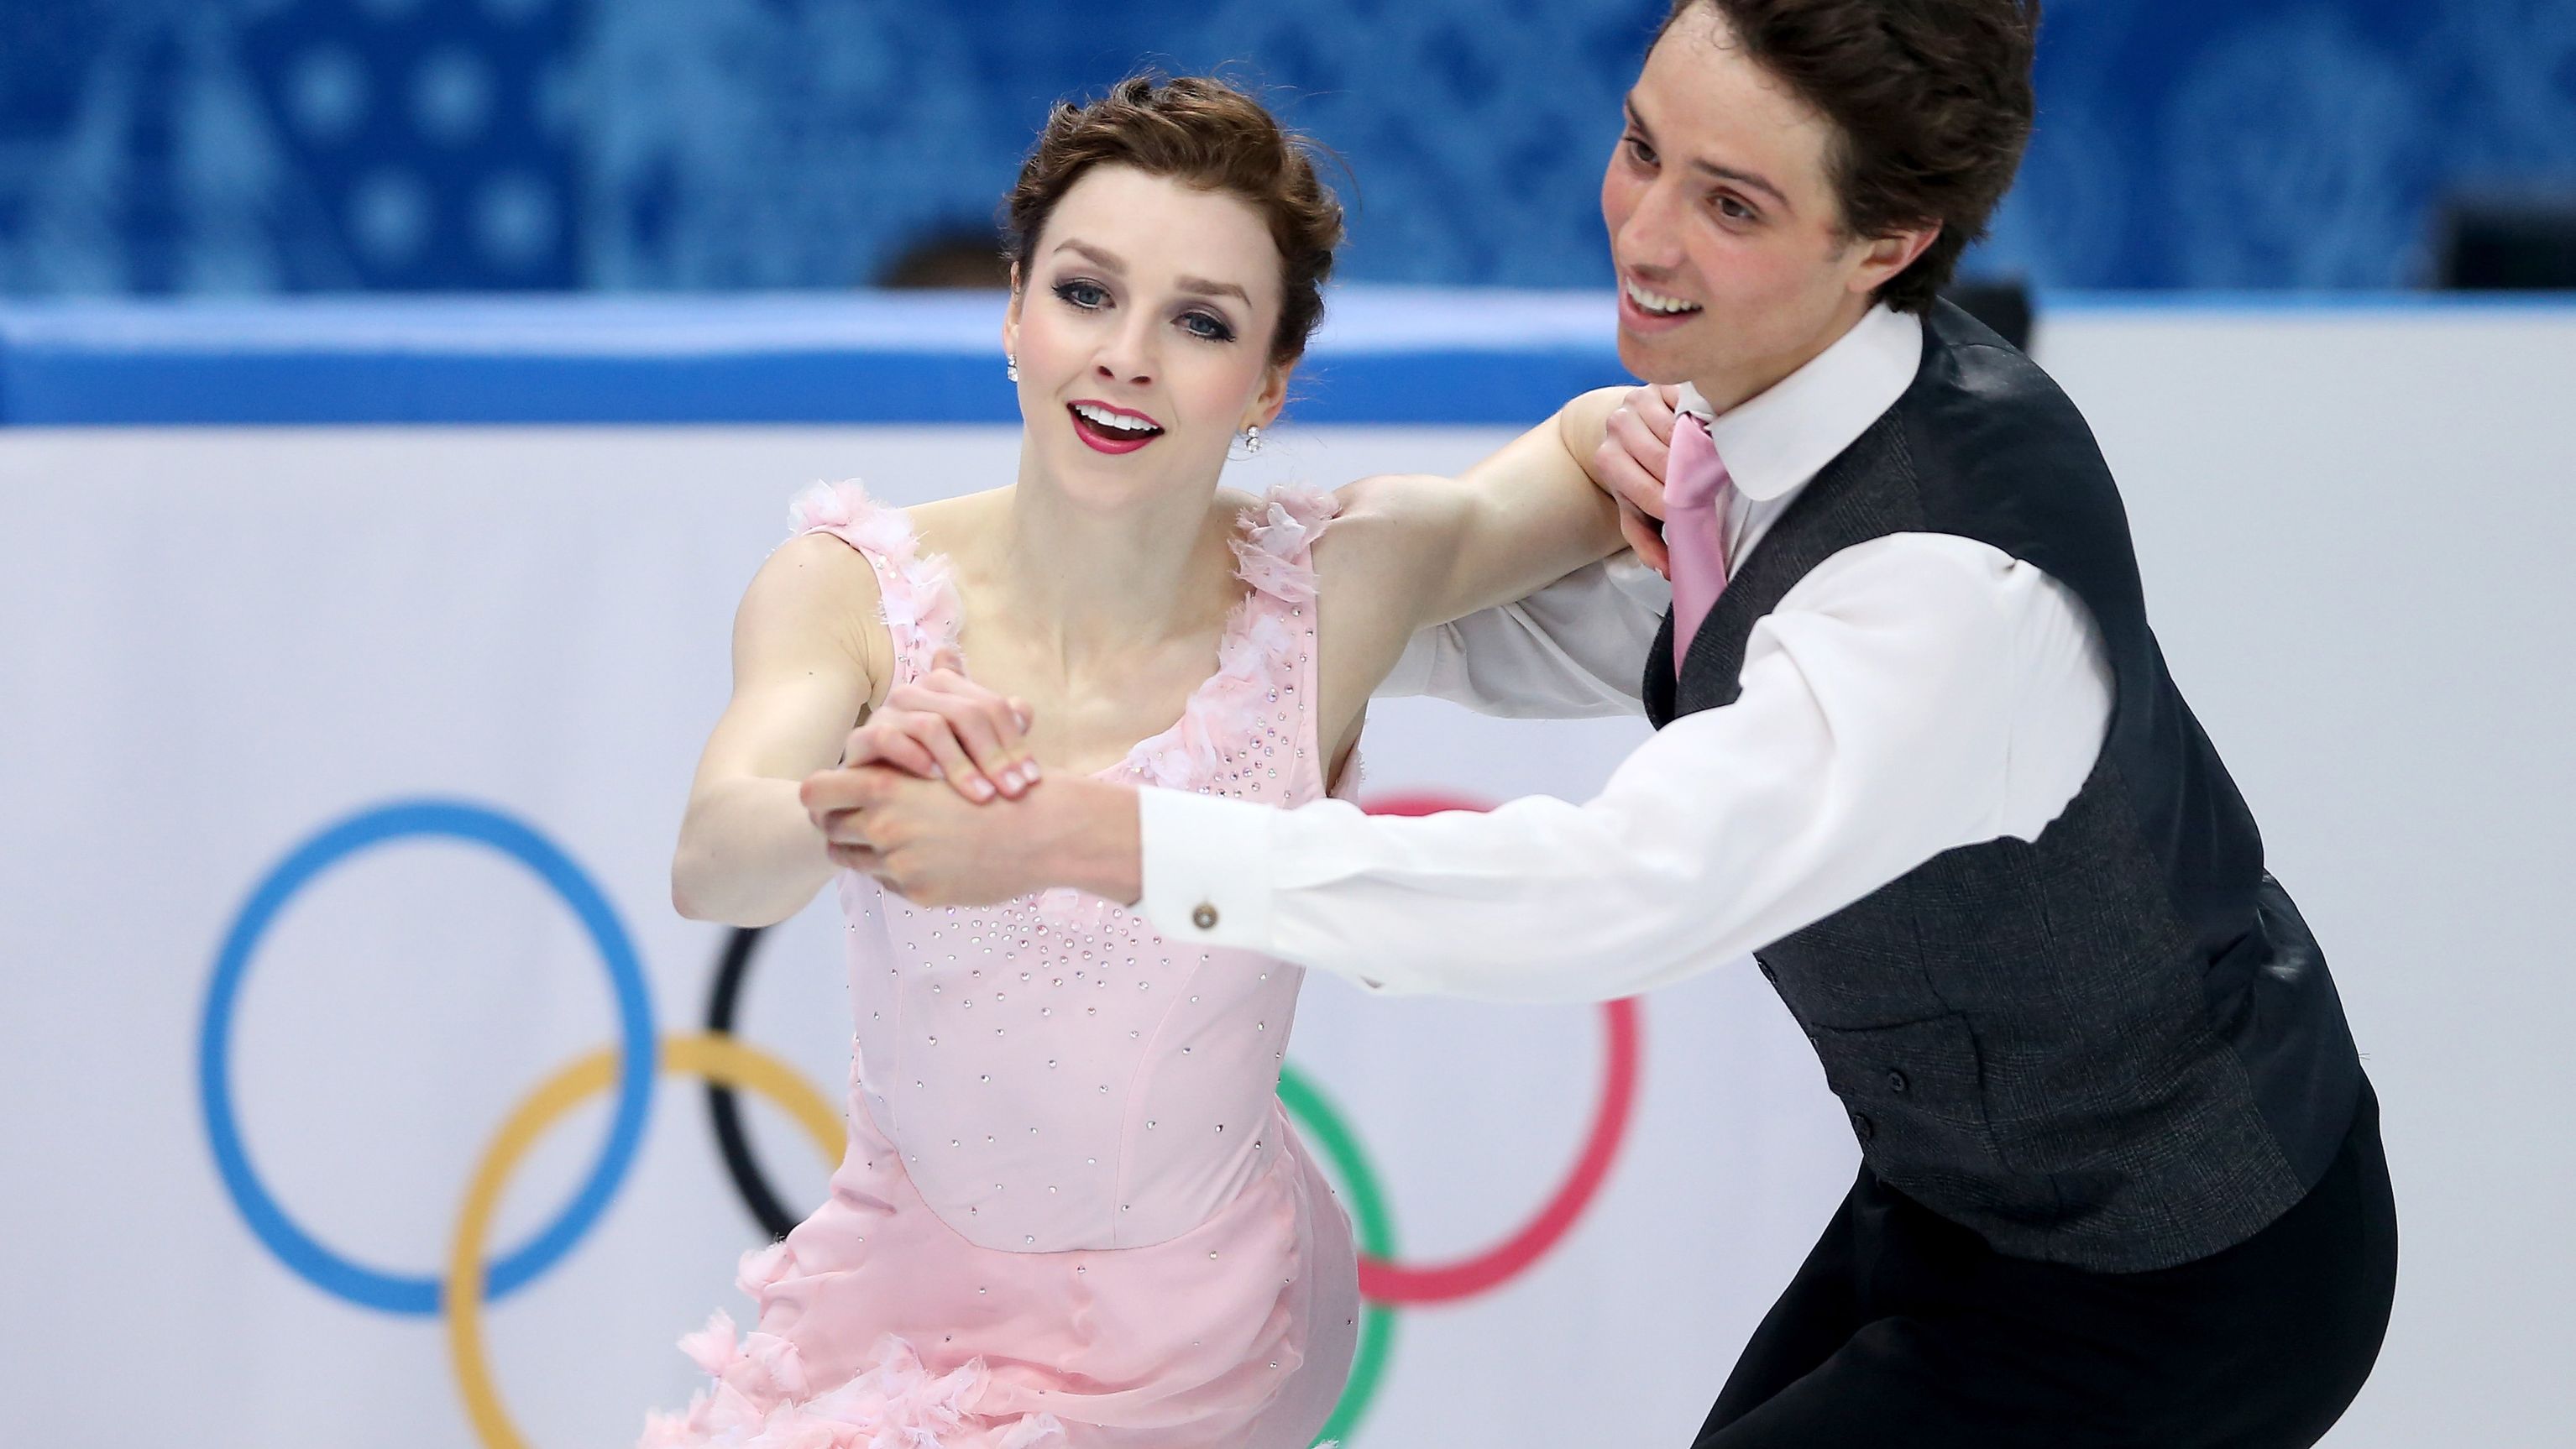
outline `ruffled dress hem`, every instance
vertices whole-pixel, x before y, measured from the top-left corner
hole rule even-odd
[[[637,1449],[1035,1449],[1066,1444],[1061,1424],[1049,1413],[980,1413],[990,1378],[982,1358],[973,1359],[944,1374],[932,1375],[910,1343],[892,1334],[880,1340],[864,1368],[835,1385],[816,1386],[794,1341],[761,1330],[739,1334],[730,1316],[719,1309],[703,1329],[680,1340],[680,1348],[714,1380],[680,1415],[651,1414]],[[756,1300],[792,1270],[792,1252],[784,1242],[744,1255],[737,1286]]]

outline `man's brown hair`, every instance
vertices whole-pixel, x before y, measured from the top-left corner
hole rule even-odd
[[[1344,233],[1342,207],[1317,174],[1306,138],[1284,128],[1260,102],[1220,78],[1187,76],[1166,80],[1141,75],[1123,81],[1088,106],[1061,102],[1054,108],[1005,202],[1012,255],[1025,280],[1047,216],[1083,173],[1098,164],[1122,164],[1206,190],[1234,195],[1262,214],[1282,260],[1282,313],[1269,348],[1274,363],[1296,360],[1322,317],[1322,288]]]
[[[2036,110],[2031,77],[2040,7],[2037,0],[1675,0],[1657,39],[1691,10],[1717,11],[1747,56],[1832,122],[1838,135],[1827,161],[1847,236],[1866,239],[1937,221],[1941,233],[1914,263],[1879,289],[1879,299],[1902,311],[1926,311],[2013,182]]]

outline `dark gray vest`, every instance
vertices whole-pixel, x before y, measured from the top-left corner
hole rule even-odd
[[[1894,532],[1937,532],[1974,539],[2045,570],[2082,600],[2102,633],[2117,698],[2104,749],[2082,791],[2035,843],[2004,839],[1945,852],[1860,901],[1755,953],[1814,1046],[1877,1176],[2009,1254],[2107,1271],[2145,1270],[2190,1261],[2243,1241],[2294,1204],[2331,1161],[2357,1105],[2360,1067],[2323,958],[2289,898],[2264,871],[2259,834],[2244,802],[2174,686],[2149,627],[2123,508],[2088,426],[2056,385],[2023,355],[1946,302],[1926,318],[1924,360],[1909,391],[1791,503],[1728,584],[1672,679],[1669,616],[1646,671],[1646,703],[1654,724],[1735,700],[1749,632],[1801,578],[1839,551]]]

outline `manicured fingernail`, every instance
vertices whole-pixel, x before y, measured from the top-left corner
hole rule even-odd
[[[1040,768],[1036,761],[1031,760],[1024,763],[1020,770],[1026,784],[1034,785],[1040,778]]]
[[[994,794],[994,786],[981,776],[969,778],[966,788],[971,796],[979,801],[988,799]]]

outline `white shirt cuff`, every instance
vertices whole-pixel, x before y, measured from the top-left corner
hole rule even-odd
[[[1166,938],[1178,944],[1271,952],[1271,826],[1279,812],[1265,805],[1169,789],[1147,788],[1139,791],[1142,891],[1138,910]]]

